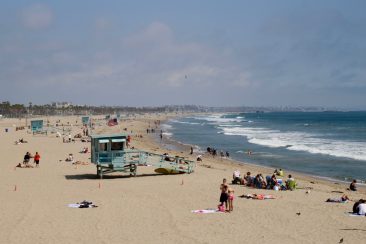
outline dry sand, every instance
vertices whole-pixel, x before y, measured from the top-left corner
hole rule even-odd
[[[61,138],[56,138],[55,134],[43,135],[30,135],[26,130],[16,131],[14,125],[24,125],[26,120],[4,119],[0,121],[0,146],[1,150],[0,171],[0,243],[222,243],[226,242],[237,243],[338,243],[342,237],[345,243],[364,243],[366,236],[366,217],[351,217],[344,213],[352,209],[353,202],[338,204],[324,202],[328,198],[342,195],[331,191],[343,191],[353,199],[366,198],[364,191],[358,192],[346,192],[346,185],[337,184],[293,173],[302,188],[313,187],[308,195],[305,189],[281,192],[253,189],[237,185],[231,186],[235,189],[234,209],[233,213],[193,214],[191,210],[217,207],[220,193],[219,186],[224,177],[231,181],[233,171],[238,168],[243,173],[250,171],[254,174],[260,172],[268,175],[273,169],[244,165],[228,160],[213,159],[209,156],[204,156],[203,162],[198,164],[194,173],[181,175],[156,175],[151,167],[138,167],[138,177],[130,177],[122,173],[116,173],[106,176],[102,181],[97,178],[95,165],[73,165],[64,161],[69,153],[74,153],[75,159],[85,162],[90,161],[90,154],[77,153],[85,146],[90,147],[90,143],[63,143]],[[97,126],[95,133],[121,132],[123,128],[134,131],[132,135],[143,134],[143,138],[133,138],[132,145],[137,148],[160,153],[169,151],[161,147],[169,141],[156,142],[151,135],[146,137],[146,130],[149,121],[166,118],[164,116],[152,115],[125,121],[120,126],[108,127],[100,120],[101,126]],[[24,153],[28,151],[34,154],[37,150],[41,156],[40,168],[15,168],[16,164],[22,161]],[[261,193],[274,195],[278,199],[265,201],[237,198],[244,193]],[[88,209],[67,208],[67,204],[79,202],[83,200],[92,201],[100,207]],[[59,118],[63,124],[79,122],[80,117],[49,118],[52,125]],[[73,135],[82,131],[80,125],[70,126]],[[169,153],[189,157],[188,150]],[[28,143],[17,145],[13,142],[23,137]],[[5,128],[10,128],[9,132],[5,134]]]

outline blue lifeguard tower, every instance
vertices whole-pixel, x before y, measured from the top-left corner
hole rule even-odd
[[[88,116],[83,116],[82,119],[82,123],[83,125],[87,125],[88,126],[90,122],[90,117]]]
[[[31,130],[33,134],[40,134],[44,133],[47,134],[47,131],[45,130],[43,130],[43,120],[32,120],[31,123]]]
[[[97,174],[101,179],[104,174],[115,172],[126,172],[133,176],[136,176],[138,166],[146,166],[148,165],[156,168],[155,172],[168,174],[181,173],[193,173],[195,166],[195,162],[177,156],[175,157],[170,157],[166,155],[161,155],[133,149],[127,149],[127,142],[128,134],[114,134],[112,135],[91,135],[91,162],[97,165]]]

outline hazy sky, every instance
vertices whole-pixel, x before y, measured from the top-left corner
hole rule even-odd
[[[0,0],[0,101],[8,100],[13,103],[29,103],[44,104],[53,101],[70,101],[76,104],[151,106],[167,104],[194,104],[220,106],[235,105],[310,105],[366,108],[366,1],[309,0],[303,1],[294,0],[252,1],[194,0],[98,1],[56,0],[52,1]]]

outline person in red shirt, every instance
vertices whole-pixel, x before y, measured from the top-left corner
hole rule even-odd
[[[38,153],[37,151],[34,157],[34,161],[36,165],[36,167],[39,167],[39,162],[41,157]]]

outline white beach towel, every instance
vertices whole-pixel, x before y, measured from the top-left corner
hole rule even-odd
[[[360,215],[356,213],[346,212],[345,214],[349,215],[347,216],[356,217],[365,217],[365,215]]]
[[[193,210],[190,212],[195,213],[207,214],[210,213],[224,213],[220,211],[215,209],[204,209],[202,210]]]

